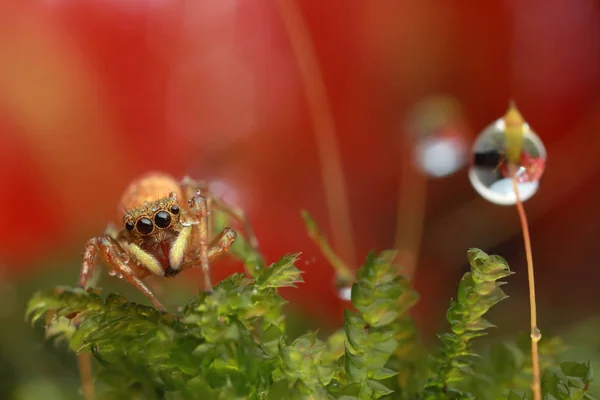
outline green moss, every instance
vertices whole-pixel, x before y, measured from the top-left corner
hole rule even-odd
[[[238,254],[247,255],[248,274],[235,274],[220,282],[210,294],[202,293],[188,302],[178,315],[160,313],[153,308],[130,302],[122,296],[111,294],[104,298],[95,291],[61,287],[36,293],[29,302],[26,315],[31,322],[45,321],[46,336],[67,344],[70,352],[90,354],[94,358],[95,384],[100,399],[381,399],[528,399],[530,377],[527,342],[507,341],[492,346],[478,355],[471,343],[494,326],[483,317],[491,307],[507,297],[501,288],[501,279],[513,274],[504,260],[475,249],[468,252],[471,269],[460,281],[457,296],[446,313],[451,332],[439,335],[442,344],[433,357],[422,345],[408,310],[417,302],[418,296],[393,262],[395,252],[371,253],[355,274],[351,297],[354,310],[346,310],[343,329],[325,337],[311,330],[295,338],[289,336],[283,311],[284,302],[277,289],[302,283],[301,273],[295,265],[298,255],[288,255],[264,269],[260,256],[240,247]],[[544,399],[592,399],[588,392],[592,376],[589,363],[557,362],[563,344],[557,340],[542,340],[541,345]],[[317,231],[315,222],[305,213],[305,220]]]

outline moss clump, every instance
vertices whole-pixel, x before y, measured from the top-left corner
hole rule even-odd
[[[532,397],[527,386],[530,376],[525,350],[514,342],[505,342],[477,355],[471,343],[494,325],[482,317],[492,307],[507,297],[501,288],[501,279],[513,274],[502,258],[472,248],[467,254],[471,268],[460,281],[457,298],[451,302],[447,315],[451,333],[440,334],[441,347],[430,354],[422,345],[408,312],[419,298],[394,263],[395,252],[371,253],[356,273],[351,297],[354,310],[346,310],[344,327],[326,338],[312,331],[295,338],[289,337],[283,307],[285,302],[278,294],[278,289],[302,282],[301,272],[294,266],[299,255],[287,255],[267,268],[262,268],[260,255],[250,253],[246,265],[252,267],[248,274],[235,274],[220,282],[210,294],[203,293],[190,300],[179,315],[162,314],[153,308],[129,302],[122,296],[111,294],[104,299],[95,291],[62,287],[36,293],[28,305],[27,318],[33,322],[45,320],[47,336],[68,344],[70,351],[90,354],[95,360],[95,382],[98,399],[346,399],[528,399]],[[592,399],[588,391],[593,377],[589,363],[558,362],[560,341],[545,340],[540,348],[545,372],[543,379],[544,399]]]

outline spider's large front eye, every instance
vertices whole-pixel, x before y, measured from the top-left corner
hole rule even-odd
[[[165,211],[159,211],[155,216],[154,221],[156,225],[160,228],[165,228],[169,226],[171,222],[171,217],[169,213]]]
[[[135,227],[134,223],[130,221],[128,221],[127,223],[126,221],[125,227],[127,231],[133,231],[133,230]]]
[[[139,219],[136,224],[137,231],[142,234],[149,234],[153,231],[154,227],[152,221],[148,218],[143,217]]]

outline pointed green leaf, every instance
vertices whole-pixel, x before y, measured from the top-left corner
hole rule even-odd
[[[263,290],[267,288],[294,287],[296,283],[303,282],[300,271],[296,268],[294,264],[297,260],[299,254],[291,254],[283,257],[273,265],[263,271],[256,280],[255,286],[260,290]]]

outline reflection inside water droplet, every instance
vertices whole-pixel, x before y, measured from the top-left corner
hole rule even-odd
[[[469,178],[476,191],[485,199],[495,204],[502,205],[515,205],[517,200],[513,186],[512,173],[516,177],[519,196],[522,202],[526,201],[537,192],[540,179],[544,171],[546,159],[546,150],[540,138],[532,131],[527,123],[522,124],[523,139],[521,146],[520,157],[516,165],[509,165],[507,157],[505,118],[500,118],[482,131],[474,143]]]

